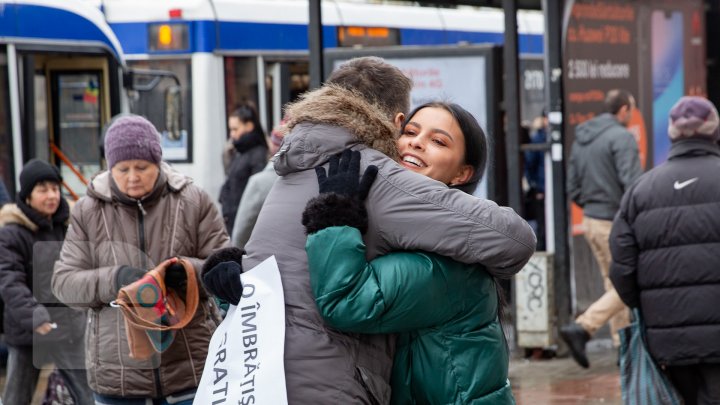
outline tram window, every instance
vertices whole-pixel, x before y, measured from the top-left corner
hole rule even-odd
[[[101,98],[100,94],[101,72],[90,72],[54,73],[52,78],[54,97],[57,97],[54,106],[55,114],[54,120],[56,130],[54,142],[74,166],[82,173],[85,178],[90,178],[100,170],[100,161],[99,136],[101,128]],[[59,166],[64,179],[72,190],[82,190],[84,186],[79,178],[75,176],[71,168],[64,163]]]
[[[136,92],[131,99],[130,108],[133,113],[147,117],[156,127],[162,135],[163,159],[172,162],[192,162],[192,144],[191,119],[192,115],[191,92],[191,60],[180,59],[182,60],[147,60],[129,61],[128,64],[131,68],[161,70],[173,72],[180,82],[182,106],[181,111],[181,126],[178,137],[174,135],[178,133],[171,128],[167,128],[166,103],[169,92],[175,91],[176,82],[169,78],[164,78],[153,90]]]
[[[257,61],[255,57],[227,57],[225,60],[225,84],[226,106],[226,116],[228,116],[242,103],[249,100],[257,105],[258,101],[258,86]]]
[[[15,190],[13,168],[13,158],[12,141],[9,102],[9,95],[10,91],[8,81],[8,73],[6,52],[4,48],[0,46],[0,178],[4,183],[9,192],[13,194]]]
[[[33,156],[46,161],[50,161],[50,153],[48,127],[48,122],[47,120],[49,115],[47,109],[48,108],[47,101],[48,100],[47,91],[46,77],[43,72],[35,74],[33,87],[34,91],[34,126],[35,146]]]

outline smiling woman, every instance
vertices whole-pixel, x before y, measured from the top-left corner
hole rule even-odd
[[[400,164],[406,168],[467,192],[472,192],[483,174],[486,165],[487,143],[484,132],[475,119],[468,111],[456,104],[439,102],[430,102],[417,107],[405,118],[397,144],[400,155]]]
[[[320,170],[318,176],[320,195],[308,202],[303,218],[308,236],[306,247],[312,287],[319,312],[330,326],[343,331],[368,334],[383,333],[399,333],[392,371],[390,403],[515,404],[508,380],[508,351],[499,316],[503,301],[492,277],[483,266],[465,264],[431,252],[416,251],[393,251],[367,262],[366,247],[362,237],[367,227],[368,212],[378,207],[371,205],[353,208],[346,192],[329,187],[344,177],[343,168],[353,168],[353,162],[342,164],[345,157],[357,154],[356,168],[359,172],[359,152],[346,151],[335,165],[331,159],[329,175]],[[473,116],[457,104],[435,102],[419,106],[406,117],[397,145],[402,167],[470,193],[484,172],[487,145],[483,131]],[[369,165],[356,190],[348,193],[361,199],[367,194],[378,168]],[[350,185],[343,184],[344,191],[350,190]]]

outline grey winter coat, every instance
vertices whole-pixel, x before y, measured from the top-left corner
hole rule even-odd
[[[612,220],[619,208],[620,201],[626,189],[642,174],[637,143],[631,133],[611,114],[604,113],[576,127],[576,138],[571,151],[567,183],[568,193],[573,201],[583,209],[586,216],[597,219]]]
[[[265,200],[278,176],[275,172],[274,167],[272,162],[268,162],[265,169],[251,176],[248,182],[239,204],[231,238],[233,245],[240,248],[244,248],[252,233],[260,211]]]
[[[317,178],[313,168],[326,163],[329,158],[350,146],[362,153],[361,171],[369,164],[378,166],[379,174],[368,195],[369,229],[365,237],[369,259],[392,250],[422,250],[439,253],[463,262],[483,264],[494,275],[506,278],[518,272],[529,259],[535,248],[535,235],[525,221],[509,208],[498,207],[494,202],[473,197],[461,191],[448,189],[444,184],[404,169],[387,156],[397,157],[395,138],[397,131],[388,118],[361,97],[346,90],[326,86],[308,94],[288,110],[290,131],[276,156],[275,169],[280,175],[265,202],[250,240],[246,246],[248,254],[243,263],[244,269],[249,270],[271,255],[276,255],[282,277],[286,308],[285,367],[288,398],[292,404],[387,404],[390,398],[389,383],[394,352],[394,336],[342,333],[326,325],[317,310],[311,288],[305,247],[306,237],[301,221],[301,214],[308,200],[318,194]]]
[[[153,191],[141,200],[130,199],[112,185],[110,172],[99,173],[90,183],[87,196],[78,201],[72,211],[70,227],[52,278],[52,290],[61,301],[73,306],[89,308],[86,332],[86,363],[90,388],[97,393],[111,396],[157,398],[197,387],[202,373],[210,339],[219,321],[217,309],[205,292],[201,293],[197,312],[189,324],[178,332],[167,350],[144,361],[130,359],[122,312],[118,309],[107,305],[117,297],[116,273],[124,265],[150,270],[166,258],[180,256],[188,259],[199,273],[205,258],[215,250],[227,246],[229,240],[219,213],[207,193],[193,184],[191,179],[174,171],[162,162],[160,176]]]

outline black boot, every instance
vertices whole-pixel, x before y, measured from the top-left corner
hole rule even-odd
[[[589,362],[586,353],[586,345],[590,338],[589,334],[583,327],[576,323],[572,322],[560,328],[560,334],[561,336],[568,346],[574,360],[583,368],[589,368]]]

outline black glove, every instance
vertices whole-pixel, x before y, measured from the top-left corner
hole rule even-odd
[[[373,164],[367,167],[361,179],[360,177],[360,152],[347,149],[339,156],[334,156],[329,160],[330,166],[327,175],[323,167],[316,167],[316,173],[318,180],[320,195],[310,200],[303,213],[302,222],[308,235],[331,226],[351,226],[359,229],[361,233],[365,233],[367,229],[367,213],[364,205],[364,201],[368,194],[371,186],[377,175],[378,169]]]
[[[344,196],[355,198],[360,201],[364,201],[377,174],[378,168],[373,165],[367,167],[361,179],[360,176],[360,163],[361,155],[359,151],[354,151],[347,149],[338,155],[331,157],[329,161],[329,169],[326,176],[325,167],[316,167],[315,169],[318,180],[320,194],[329,193],[335,193]]]
[[[167,267],[164,280],[166,287],[175,290],[180,296],[184,298],[186,294],[187,288],[187,275],[184,266],[180,262],[176,262]]]
[[[138,280],[143,277],[146,271],[141,269],[129,266],[123,266],[118,269],[115,277],[116,287],[117,291],[126,286]]]
[[[202,280],[204,285],[209,292],[223,300],[234,305],[238,304],[242,295],[242,284],[240,278],[242,271],[242,257],[245,252],[241,249],[234,247],[218,250],[205,260],[202,270]]]

